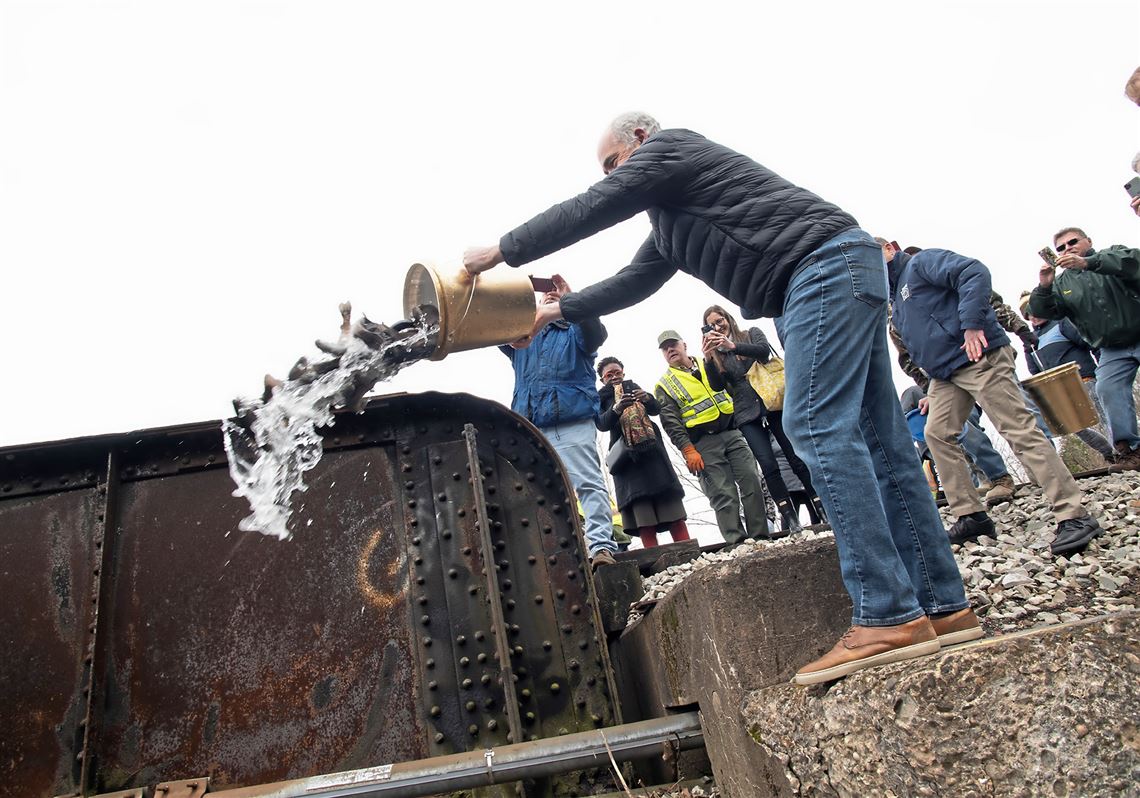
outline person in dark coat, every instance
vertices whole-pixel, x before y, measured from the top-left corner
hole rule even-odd
[[[720,305],[713,305],[704,312],[701,323],[712,329],[703,338],[706,369],[711,387],[717,390],[726,390],[733,397],[735,425],[744,436],[760,467],[766,484],[780,515],[782,531],[792,533],[803,531],[797,512],[790,498],[790,492],[781,475],[772,442],[775,438],[800,482],[808,492],[817,511],[822,514],[822,507],[812,488],[809,471],[804,463],[795,453],[783,430],[781,409],[770,410],[748,381],[748,373],[755,362],[768,363],[772,355],[772,349],[764,333],[756,327],[741,331],[734,317]]]
[[[678,271],[691,274],[740,307],[744,318],[775,317],[786,355],[785,426],[794,449],[807,465],[834,531],[843,580],[853,602],[852,626],[825,655],[799,669],[794,680],[799,685],[834,680],[861,669],[936,652],[942,642],[972,639],[983,634],[969,603],[938,511],[917,473],[919,464],[895,395],[886,340],[887,285],[879,247],[850,214],[745,156],[687,129],[664,129],[648,114],[632,113],[616,118],[601,137],[597,153],[605,178],[580,195],[556,205],[502,236],[497,245],[467,249],[462,260],[469,273],[477,274],[504,262],[516,267],[545,256],[645,211],[653,229],[629,265],[610,278],[538,309],[536,330],[556,318],[574,319],[612,313],[648,298]]]
[[[687,515],[683,503],[684,491],[668,458],[660,428],[647,417],[660,414],[657,399],[632,381],[626,380],[622,361],[609,355],[599,362],[597,371],[604,384],[599,391],[600,411],[595,423],[599,430],[609,433],[609,449],[613,450],[621,439],[628,452],[623,461],[609,467],[615,485],[616,501],[622,517],[623,529],[631,531],[635,528],[645,548],[657,546],[657,530],[666,525],[674,542],[690,539],[686,522]],[[628,414],[638,416],[630,433],[623,433],[623,417]],[[639,414],[634,406],[638,404],[644,412]]]

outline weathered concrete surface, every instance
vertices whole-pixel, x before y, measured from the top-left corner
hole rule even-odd
[[[592,575],[598,602],[598,607],[604,631],[608,634],[621,632],[625,627],[628,619],[630,604],[640,599],[643,593],[642,579],[636,561],[618,561],[615,565],[601,567]]]
[[[804,689],[788,685],[756,691],[748,695],[741,709],[770,769],[763,776],[779,795],[803,796],[936,795],[1136,795],[1140,787],[1140,612],[1132,612],[980,641],[919,659],[858,673],[836,683]]]
[[[773,794],[773,785],[765,781],[776,771],[767,754],[748,736],[740,708],[747,692],[787,681],[799,667],[826,651],[847,628],[851,614],[850,602],[840,580],[833,539],[819,539],[760,550],[698,570],[625,632],[618,643],[623,655],[616,660],[625,668],[637,667],[637,673],[623,673],[623,706],[635,706],[644,717],[658,717],[675,708],[699,706],[708,751],[721,795],[734,798]]]

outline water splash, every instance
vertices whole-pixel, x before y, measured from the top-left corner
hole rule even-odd
[[[259,531],[282,540],[290,538],[291,497],[295,491],[305,491],[304,474],[318,464],[323,454],[322,439],[317,429],[332,427],[335,423],[333,411],[339,407],[361,405],[363,396],[376,382],[389,379],[403,368],[431,353],[439,330],[428,314],[406,325],[398,334],[381,341],[373,335],[366,341],[354,335],[346,338],[340,355],[321,364],[304,379],[290,379],[274,387],[268,399],[243,402],[238,418],[224,421],[222,431],[231,476],[237,486],[232,495],[247,498],[253,512],[238,523],[241,531]]]

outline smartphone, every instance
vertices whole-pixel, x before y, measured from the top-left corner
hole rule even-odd
[[[1047,246],[1039,251],[1038,253],[1043,260],[1052,267],[1056,268],[1057,257],[1052,248]]]
[[[1129,182],[1123,186],[1132,198],[1140,197],[1140,176],[1132,178]]]
[[[552,279],[532,276],[530,278],[535,292],[542,293],[547,293],[555,290],[555,285]]]
[[[713,326],[709,324],[705,324],[705,325],[701,327],[701,331],[702,335],[707,334],[713,331]]]
[[[621,384],[623,390],[623,394],[630,394],[635,390],[633,381],[629,380],[623,380]]]

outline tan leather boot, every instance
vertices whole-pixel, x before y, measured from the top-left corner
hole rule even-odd
[[[984,632],[976,615],[970,607],[962,610],[938,616],[930,617],[930,621],[938,637],[939,644],[944,647],[984,637]]]

